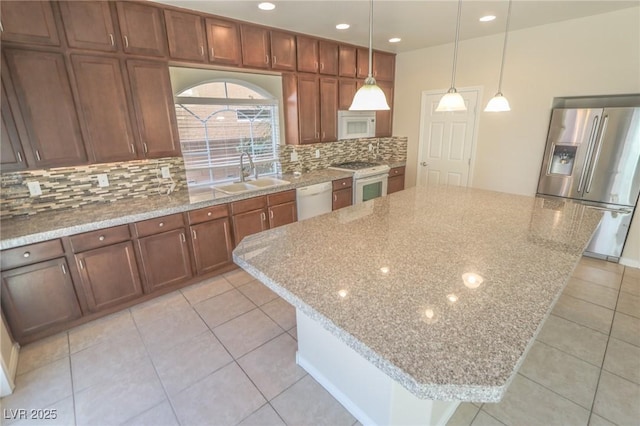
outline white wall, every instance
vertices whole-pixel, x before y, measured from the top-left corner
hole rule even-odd
[[[510,32],[502,88],[511,105],[512,111],[508,113],[480,113],[475,162],[471,185],[475,187],[528,195],[535,195],[552,103],[554,97],[640,93],[640,6],[610,13]],[[394,135],[408,136],[407,186],[415,185],[419,134],[421,93],[425,90],[447,90],[450,85],[453,50],[453,44],[397,54],[395,97],[394,102]],[[504,34],[462,41],[459,47],[456,87],[484,86],[484,99],[478,103],[482,109],[497,90],[498,79]],[[624,258],[629,256],[640,265],[640,234],[630,235],[627,246],[634,248],[629,255],[625,249]],[[636,211],[632,231],[638,228],[640,213]],[[517,15],[517,2],[511,13]]]

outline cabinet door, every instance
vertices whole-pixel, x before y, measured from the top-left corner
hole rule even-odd
[[[9,49],[5,49],[6,58],[20,107],[21,115],[25,124],[30,146],[34,150],[35,163],[31,165],[39,168],[75,165],[86,163],[87,157],[81,135],[79,123],[68,77],[65,61],[61,54],[49,52]]]
[[[293,223],[297,221],[297,211],[295,202],[289,202],[287,203],[279,204],[268,208],[269,218],[269,227],[270,229],[288,224]]]
[[[395,55],[381,52],[373,52],[373,75],[376,80],[380,80],[394,82],[395,60]]]
[[[184,229],[182,228],[171,231],[153,235],[139,239],[137,242],[140,254],[140,257],[146,292],[151,292],[159,288],[182,282],[188,279],[192,276],[189,252]]]
[[[122,243],[95,249],[75,255],[81,279],[81,284],[86,296],[89,309],[94,312],[121,304],[134,299],[142,295],[142,290],[139,273],[134,254],[133,245],[129,240]]]
[[[329,75],[334,75],[334,76],[338,74],[338,66],[339,62],[338,57],[338,44],[321,40],[319,43],[319,73]]]
[[[318,78],[314,75],[298,74],[298,103],[299,121],[300,143],[314,143],[320,141],[320,134],[319,130],[320,120],[319,97],[319,83]]]
[[[356,55],[357,69],[356,78],[362,79],[368,77],[369,68],[368,61],[369,53],[368,49],[360,48],[356,48]]]
[[[3,171],[23,170],[27,166],[23,152],[23,150],[16,124],[16,119],[10,106],[7,97],[7,92],[5,89],[5,78],[3,74],[1,89],[1,125],[0,146],[1,150],[0,155],[0,166]]]
[[[348,110],[352,103],[355,95],[357,91],[357,80],[353,79],[339,79],[339,99],[338,110]]]
[[[25,337],[47,329],[51,327],[69,322],[81,316],[81,311],[64,257],[51,260],[2,272],[2,290],[1,298],[2,308],[14,337],[20,342]]]
[[[404,175],[396,175],[398,176],[389,177],[388,180],[387,194],[389,194],[400,191],[404,189]]]
[[[295,71],[296,67],[296,44],[294,35],[277,31],[271,31],[270,37],[272,61],[271,66],[272,69]]]
[[[173,97],[169,75],[169,71],[166,63],[161,62],[138,60],[127,60],[127,66],[134,106],[139,139],[142,144],[142,150],[146,158],[177,157],[181,155]]]
[[[351,46],[339,45],[339,77],[356,77],[356,48]]]
[[[393,101],[393,82],[382,81],[378,81],[377,84],[382,89],[385,94],[386,99],[391,109],[387,111],[376,111],[376,137],[388,137],[392,136],[392,123]]]
[[[3,0],[1,6],[1,15],[2,25],[1,40],[5,41],[44,45],[59,46],[60,43],[51,6],[51,2],[47,1],[9,1]]]
[[[197,274],[203,274],[212,271],[231,263],[232,259],[232,247],[229,219],[226,217],[215,220],[194,225],[190,227],[193,252]]]
[[[205,51],[205,36],[202,19],[199,15],[169,10],[165,10],[164,13],[169,49],[169,54],[171,58],[192,61],[203,62],[206,60]]]
[[[124,52],[134,54],[157,56],[165,57],[167,50],[165,32],[161,9],[138,2],[120,1],[116,3],[117,12]]]
[[[318,40],[309,37],[297,36],[297,70],[301,72],[309,72],[314,73],[318,71]]]
[[[72,55],[72,61],[80,103],[80,114],[85,124],[87,149],[91,162],[106,162],[125,161],[135,159],[134,138],[122,75],[121,65],[119,59],[110,57]]]
[[[338,80],[335,78],[324,78],[320,78],[320,105],[321,111],[320,115],[321,125],[321,142],[337,141],[337,121],[338,99]]]
[[[241,61],[240,35],[238,25],[234,22],[218,19],[206,18],[206,30],[208,46],[208,54],[210,62],[231,65],[240,65]]]
[[[64,24],[64,29],[68,45],[72,48],[87,49],[105,51],[116,51],[117,47],[115,41],[115,30],[111,14],[110,3],[105,1],[63,1],[58,3]]]
[[[242,63],[245,66],[259,68],[269,68],[270,62],[270,53],[269,30],[261,27],[252,26],[252,25],[241,24],[241,29]]]
[[[346,188],[344,189],[337,190],[333,192],[333,197],[332,210],[337,210],[344,207],[351,206],[353,197],[353,192],[352,188]]]
[[[237,214],[232,217],[232,221],[234,237],[234,241],[236,246],[240,243],[245,236],[257,233],[268,229],[268,223],[266,217],[267,214],[266,209],[260,209],[258,210],[254,210],[243,213]]]

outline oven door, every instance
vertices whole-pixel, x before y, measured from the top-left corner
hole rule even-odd
[[[355,179],[354,184],[354,197],[353,202],[354,204],[361,203],[368,200],[387,195],[388,173],[383,174]]]

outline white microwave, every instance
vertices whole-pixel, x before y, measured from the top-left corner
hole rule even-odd
[[[338,140],[375,137],[376,121],[376,116],[375,111],[360,111],[338,110]]]

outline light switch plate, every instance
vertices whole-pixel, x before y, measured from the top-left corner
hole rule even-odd
[[[38,181],[34,181],[30,182],[27,182],[27,184],[30,194],[31,197],[39,196],[43,194],[42,193],[41,187]]]
[[[98,186],[101,187],[108,187],[109,185],[109,181],[107,175],[108,174],[98,174],[97,176],[98,182]]]
[[[320,151],[321,150],[317,149],[315,151],[315,158],[320,158]]]
[[[168,179],[172,177],[171,176],[170,170],[168,166],[165,166],[161,168],[161,174],[162,178]]]
[[[298,155],[297,151],[293,150],[291,153],[290,160],[291,162],[295,162],[298,161]]]

